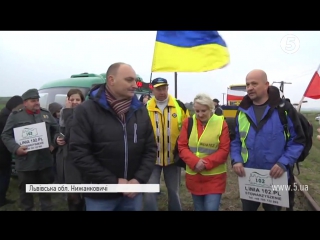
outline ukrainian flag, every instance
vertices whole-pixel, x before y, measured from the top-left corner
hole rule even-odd
[[[152,67],[152,72],[204,72],[222,68],[228,64],[230,60],[229,53],[225,42],[217,31],[157,31]]]

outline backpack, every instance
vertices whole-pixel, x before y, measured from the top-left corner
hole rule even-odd
[[[296,112],[298,115],[301,126],[305,135],[305,146],[303,150],[296,163],[298,174],[300,174],[299,163],[304,161],[309,154],[313,144],[313,127],[311,123],[306,119],[306,117],[299,112]],[[295,180],[293,170],[293,168],[289,168],[289,180],[288,184],[292,187],[289,191],[289,208],[286,209],[286,211],[293,211],[295,195],[294,187],[292,186],[295,186]],[[285,131],[286,137],[288,136],[287,118],[285,110],[285,105],[288,104],[292,104],[286,99],[283,107],[279,106],[278,109],[280,119]]]
[[[236,123],[236,119],[238,116],[238,111],[235,118],[227,117],[227,118],[225,117],[224,119],[227,124],[229,132],[229,136],[231,142],[232,141],[235,139],[235,131]]]
[[[176,101],[178,104],[180,108],[177,110],[180,111],[180,119],[178,119],[179,128],[181,129],[182,123],[182,114],[181,110],[183,110],[185,114],[186,112],[187,114],[187,109],[185,105],[179,100],[176,99]]]
[[[174,154],[173,152],[174,156],[174,163],[175,165],[183,168],[186,169],[186,163],[180,158],[179,154],[178,145],[178,141],[179,137],[178,137],[175,145]],[[192,130],[193,124],[193,119],[194,118],[190,117],[188,119],[188,125],[187,134],[189,140],[189,138]]]
[[[309,154],[313,144],[313,127],[312,125],[307,119],[304,115],[299,112],[295,112],[298,114],[301,126],[305,135],[305,142],[306,140],[305,146],[303,150],[296,163],[298,174],[300,174],[299,163],[304,161]],[[288,136],[288,132],[287,119],[285,111],[285,107],[279,107],[278,109],[281,122],[284,128],[284,130],[286,134],[286,136]],[[287,102],[285,102],[285,104],[290,104]]]

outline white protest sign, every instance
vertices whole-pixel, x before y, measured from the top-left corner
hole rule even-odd
[[[38,123],[24,126],[15,128],[13,129],[14,131],[15,140],[20,146],[24,146],[28,147],[27,151],[33,151],[41,149],[49,148],[47,133],[45,121],[41,123]]]
[[[249,168],[245,168],[245,177],[238,177],[239,182],[239,186],[240,198],[257,202],[269,204],[284,207],[289,207],[289,197],[288,186],[287,171],[279,178],[275,179],[270,176],[270,170],[253,169]]]

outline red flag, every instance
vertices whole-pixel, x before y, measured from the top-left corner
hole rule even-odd
[[[320,99],[320,65],[319,67],[313,76],[304,94],[304,97],[307,97],[313,99]]]

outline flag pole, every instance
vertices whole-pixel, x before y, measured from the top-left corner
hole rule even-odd
[[[151,71],[150,78],[150,84],[152,81],[152,73]]]
[[[320,65],[319,65],[316,71],[312,77],[302,97],[297,107],[297,111],[300,112],[302,103],[303,103],[305,96],[305,95],[309,88],[312,82],[312,81],[317,73],[317,72],[320,68]]]
[[[177,100],[177,72],[175,72],[174,75],[175,89],[175,97]]]
[[[300,112],[302,103],[303,103],[305,97],[304,96],[303,94],[302,98],[299,103],[297,107],[297,111]]]

